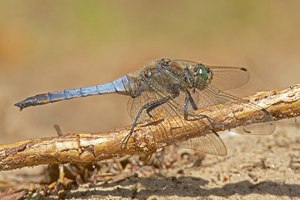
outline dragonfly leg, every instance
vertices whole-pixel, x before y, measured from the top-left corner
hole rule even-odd
[[[214,122],[211,118],[204,114],[199,114],[189,113],[188,109],[188,105],[191,104],[192,108],[195,110],[199,109],[198,108],[193,98],[188,90],[186,90],[185,102],[184,107],[184,118],[185,120],[189,120],[188,118],[189,116],[198,118],[203,119],[201,118],[207,119],[211,126],[212,126],[212,130],[214,126]]]
[[[164,104],[165,103],[167,103],[170,99],[175,98],[179,96],[179,93],[175,93],[174,95],[165,97],[155,101],[153,101],[151,106],[146,109],[146,111],[149,117],[153,117],[151,113],[150,112],[156,108]]]
[[[193,109],[196,110],[198,110],[198,108],[193,98],[188,90],[186,92],[186,97],[187,99],[185,100],[188,100],[190,104],[191,104]]]
[[[136,98],[136,97],[140,96],[143,90],[143,89],[142,85],[138,85],[140,86],[137,86],[137,88],[133,93],[131,96],[132,98]]]
[[[144,110],[146,110],[147,114],[151,117],[150,111],[163,104],[167,102],[171,99],[175,97],[173,96],[168,96],[163,98],[162,98],[148,103],[143,106],[139,111],[133,122],[130,132],[124,138],[121,143],[121,147],[122,149],[126,146],[129,139],[133,133],[134,132],[134,128],[137,126],[139,118],[140,118]]]
[[[185,91],[186,95],[185,97],[184,112],[184,118],[185,120],[189,120],[188,117],[189,116],[191,115],[188,110],[189,104],[191,104],[192,108],[195,110],[199,109],[198,108],[191,95],[189,91],[187,90]]]

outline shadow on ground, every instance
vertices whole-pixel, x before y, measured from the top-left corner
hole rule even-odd
[[[120,183],[105,183],[101,185],[93,186],[89,185],[89,192],[78,191],[71,193],[69,197],[82,197],[87,198],[93,196],[103,196],[105,197],[110,196],[128,198],[147,198],[153,195],[163,197],[177,196],[178,197],[205,197],[212,196],[227,197],[238,194],[244,196],[250,194],[268,195],[279,196],[300,197],[300,184],[286,184],[269,181],[265,181],[254,184],[248,181],[242,181],[234,183],[230,183],[226,184],[221,187],[217,187],[209,188],[205,186],[210,182],[204,179],[192,177],[186,177],[178,178],[172,177],[174,178],[131,178]]]

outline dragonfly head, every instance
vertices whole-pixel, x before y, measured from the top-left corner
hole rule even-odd
[[[193,82],[194,87],[198,88],[199,89],[204,89],[211,81],[213,77],[213,74],[211,70],[203,64],[197,64],[194,68],[194,84]]]

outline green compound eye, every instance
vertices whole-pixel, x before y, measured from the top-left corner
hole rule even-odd
[[[209,73],[210,73],[209,69],[202,64],[198,64],[198,77],[199,75],[201,79],[205,81],[209,78]]]

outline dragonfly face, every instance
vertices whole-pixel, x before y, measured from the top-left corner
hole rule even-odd
[[[213,77],[213,73],[212,72],[209,68],[202,64],[198,64],[194,67],[193,72],[194,70],[194,76],[193,87],[194,87],[201,90],[202,89],[204,89],[211,81]]]

